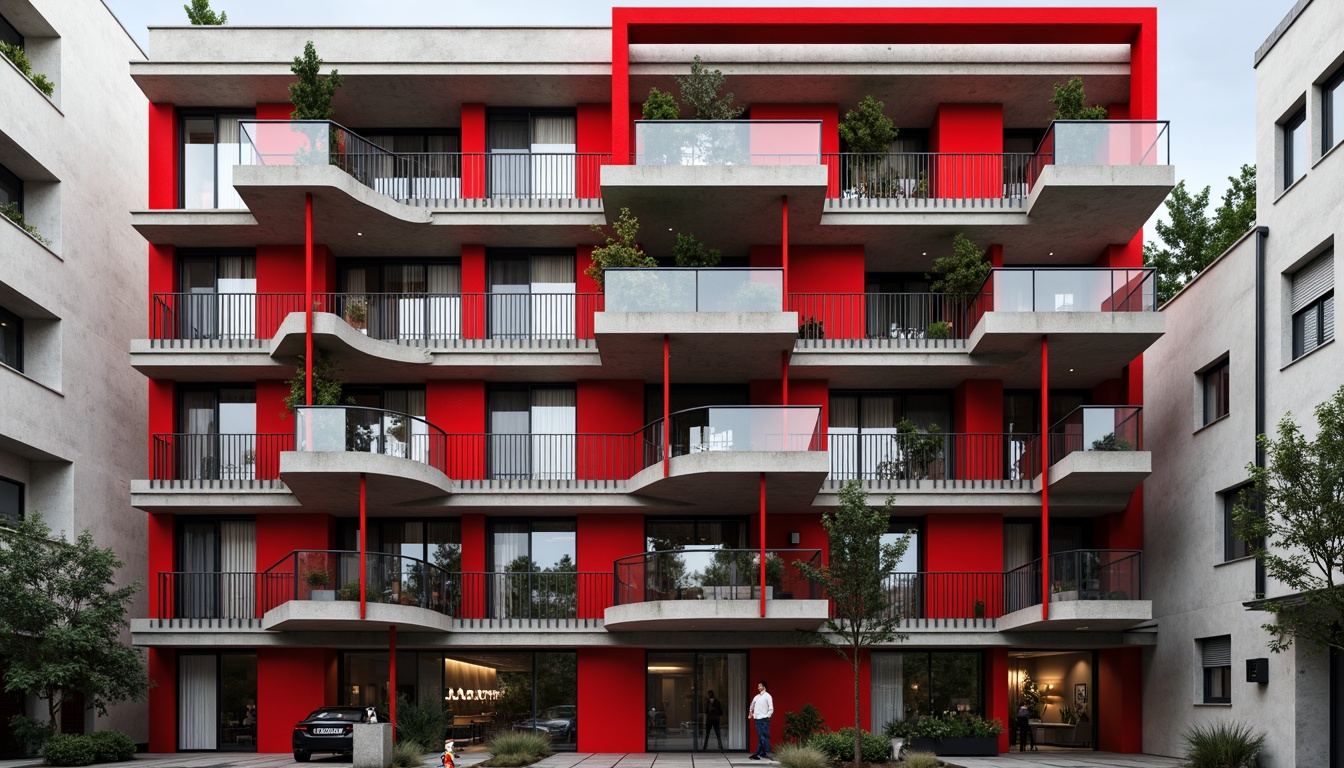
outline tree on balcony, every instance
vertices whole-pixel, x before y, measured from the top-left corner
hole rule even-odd
[[[227,16],[226,12],[215,13],[210,6],[210,0],[191,0],[190,5],[183,5],[191,25],[205,25],[214,26],[227,24]]]
[[[1269,648],[1276,653],[1288,651],[1295,641],[1305,641],[1312,652],[1328,648],[1344,651],[1344,629],[1339,620],[1344,614],[1344,386],[1315,408],[1318,430],[1316,439],[1308,440],[1289,413],[1278,424],[1278,440],[1261,434],[1257,441],[1268,461],[1268,466],[1247,465],[1252,484],[1234,510],[1235,535],[1251,543],[1252,554],[1263,564],[1267,577],[1283,585],[1287,595],[1264,601],[1259,607],[1273,615],[1274,621],[1262,626],[1270,636]]]
[[[35,695],[47,702],[47,732],[59,732],[62,698],[80,696],[101,715],[106,715],[108,705],[127,700],[143,700],[150,686],[141,653],[123,644],[121,635],[129,626],[125,614],[140,584],[115,587],[115,572],[124,565],[110,548],[97,547],[87,528],[72,542],[54,536],[40,514],[34,514],[9,527],[0,526],[0,645],[8,661],[2,678],[5,691]],[[20,722],[32,726],[26,717]]]
[[[1064,84],[1056,83],[1053,87],[1054,93],[1049,102],[1057,107],[1052,120],[1105,120],[1108,116],[1107,108],[1097,105],[1087,106],[1083,78],[1074,77]]]
[[[795,564],[805,578],[821,587],[832,604],[832,617],[827,619],[824,630],[804,632],[803,636],[812,643],[832,648],[853,666],[854,724],[853,765],[862,766],[862,729],[857,727],[860,722],[860,664],[862,649],[867,646],[902,641],[907,637],[896,632],[902,617],[898,606],[892,606],[885,589],[885,576],[896,571],[910,541],[909,533],[892,544],[882,544],[882,536],[888,532],[892,497],[881,508],[869,507],[867,493],[860,481],[851,480],[840,489],[838,509],[822,514],[822,523],[829,536],[829,563],[819,566],[799,560]]]
[[[682,102],[691,106],[695,111],[694,118],[700,120],[732,120],[741,116],[746,108],[732,106],[734,96],[731,92],[720,96],[719,92],[725,83],[725,77],[719,69],[707,69],[703,64],[701,59],[697,54],[692,61],[690,74],[675,78],[681,94]]]
[[[289,96],[294,109],[291,113],[291,118],[298,120],[330,120],[334,115],[334,109],[331,102],[335,92],[342,84],[342,78],[334,68],[325,79],[319,76],[323,61],[316,53],[312,40],[306,42],[302,56],[296,56],[291,67],[298,80],[288,86]]]
[[[592,262],[583,272],[596,282],[599,288],[604,288],[604,270],[614,268],[650,268],[658,266],[656,260],[644,252],[638,242],[639,223],[628,208],[622,208],[613,226],[614,233],[609,234],[600,225],[592,225],[590,230],[605,237],[605,244],[595,248],[592,253]]]

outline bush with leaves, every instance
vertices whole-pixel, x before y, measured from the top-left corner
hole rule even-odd
[[[126,733],[116,730],[103,730],[94,732],[88,735],[93,745],[95,753],[95,761],[99,763],[112,762],[121,762],[133,759],[137,751],[136,743]]]
[[[999,736],[1005,729],[1003,722],[998,719],[989,720],[975,714],[960,712],[944,712],[940,715],[930,715],[920,718],[909,725],[909,738],[943,739],[948,738],[990,738]]]
[[[1144,265],[1156,268],[1158,303],[1164,303],[1244,235],[1256,223],[1256,166],[1243,164],[1236,176],[1227,176],[1229,185],[1211,218],[1208,213],[1211,188],[1206,185],[1201,192],[1191,194],[1182,179],[1163,202],[1167,212],[1166,221],[1158,220],[1154,227],[1161,243],[1149,242],[1144,244]]]
[[[51,243],[49,239],[42,236],[34,226],[26,222],[22,213],[19,209],[17,202],[12,202],[4,206],[0,207],[0,214],[7,218],[45,246],[50,247]]]
[[[302,56],[295,56],[290,70],[298,79],[296,83],[291,83],[288,87],[291,103],[294,108],[289,117],[299,120],[330,120],[334,115],[334,108],[331,103],[335,92],[342,84],[342,79],[337,70],[333,69],[329,75],[324,78],[319,76],[323,61],[317,54],[313,43],[310,39],[305,45]]]
[[[191,4],[182,6],[187,14],[190,24],[212,26],[223,25],[227,24],[227,15],[224,11],[217,14],[210,8],[210,0],[191,0]]]
[[[816,734],[808,741],[807,746],[822,752],[831,760],[839,762],[852,762],[856,730],[852,728],[844,728],[839,731]],[[882,736],[860,729],[859,738],[862,763],[884,762],[890,754],[890,741]]]
[[[353,398],[342,398],[343,385],[338,367],[329,353],[323,350],[318,350],[315,356],[313,366],[313,405],[331,405],[354,404]],[[301,356],[294,375],[289,381],[290,393],[283,399],[287,413],[293,413],[296,408],[307,405],[305,357]]]
[[[690,74],[675,78],[680,91],[682,103],[694,108],[694,118],[700,120],[731,120],[740,117],[746,109],[732,106],[734,96],[731,92],[720,96],[719,92],[724,85],[725,77],[719,69],[707,69],[698,55],[693,58]]]
[[[53,766],[85,766],[93,764],[97,758],[97,750],[91,738],[82,734],[59,734],[54,734],[47,740],[43,753],[43,757],[46,763]]]
[[[825,722],[817,708],[812,703],[804,703],[798,713],[790,712],[785,713],[785,726],[783,730],[784,741],[799,744],[806,744],[813,734],[825,731]]]
[[[592,278],[600,288],[604,288],[604,270],[612,268],[651,268],[657,266],[657,260],[643,252],[637,240],[639,227],[638,219],[632,215],[628,208],[621,208],[613,228],[615,233],[609,234],[600,225],[592,225],[590,230],[605,237],[605,244],[595,248],[592,254],[592,262],[585,270],[585,274]]]
[[[829,768],[829,760],[826,754],[814,748],[796,743],[786,743],[779,746],[775,751],[775,759],[785,768]]]
[[[440,745],[444,740],[446,726],[444,708],[435,704],[432,699],[425,703],[417,703],[404,696],[398,696],[397,717],[398,738],[416,742],[421,745]]]
[[[677,267],[696,268],[709,268],[716,267],[721,261],[721,253],[719,249],[708,248],[690,233],[678,233],[673,250],[674,261]]]
[[[21,714],[12,716],[8,722],[10,729],[12,741],[24,755],[41,755],[47,741],[54,733],[52,726],[48,723]]]
[[[646,100],[641,107],[641,115],[644,120],[675,120],[680,118],[680,108],[675,98],[672,94],[653,87],[650,91]]]
[[[886,153],[899,134],[893,120],[885,115],[883,102],[875,100],[871,95],[867,95],[860,101],[856,110],[848,110],[838,126],[838,133],[847,150],[856,153]]]
[[[953,255],[937,257],[932,266],[932,271],[925,276],[933,281],[930,286],[931,290],[954,298],[963,304],[967,303],[979,293],[992,270],[991,264],[983,258],[984,251],[961,233],[957,233],[953,240]]]
[[[0,42],[0,53],[10,60],[20,72],[32,82],[44,95],[51,97],[54,92],[54,84],[43,73],[34,73],[24,48],[21,46]]]
[[[1074,77],[1064,84],[1056,83],[1053,87],[1054,93],[1049,102],[1057,107],[1052,119],[1057,120],[1105,120],[1108,116],[1107,108],[1097,105],[1087,106],[1083,80],[1081,77]]]
[[[490,768],[515,768],[533,763],[551,754],[549,735],[535,732],[501,732],[490,741],[489,748],[493,757],[481,764]]]
[[[1266,735],[1262,732],[1255,732],[1245,723],[1220,721],[1209,725],[1195,725],[1184,733],[1186,763],[1191,768],[1256,768],[1266,741]]]

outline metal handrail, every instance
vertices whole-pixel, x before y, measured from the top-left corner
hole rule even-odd
[[[752,587],[759,588],[761,583],[761,550],[728,548],[706,549],[683,548],[644,552],[619,558],[613,562],[614,604],[619,605],[666,600],[705,599],[760,599],[760,593],[751,594]],[[821,549],[766,548],[765,577],[772,599],[821,599],[821,590],[818,584],[806,578],[795,563],[804,562],[816,568],[821,562]],[[689,568],[698,561],[704,563],[693,571]]]

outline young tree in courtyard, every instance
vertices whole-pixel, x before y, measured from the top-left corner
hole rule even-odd
[[[805,636],[811,642],[831,648],[852,664],[853,678],[855,728],[853,760],[856,766],[862,763],[859,681],[861,651],[867,646],[905,640],[896,630],[902,618],[898,607],[890,599],[885,586],[886,575],[895,572],[909,544],[909,534],[890,544],[882,544],[882,536],[888,532],[892,500],[888,498],[881,508],[868,506],[868,494],[859,480],[851,480],[841,488],[837,510],[822,514],[822,523],[829,536],[828,564],[817,566],[801,562],[794,563],[808,580],[820,585],[833,607],[832,617],[827,619],[824,630],[806,632]]]
[[[40,514],[33,514],[11,527],[0,526],[0,644],[9,662],[2,679],[5,691],[34,694],[46,700],[49,729],[58,731],[62,697],[80,695],[104,716],[110,703],[143,699],[148,689],[147,673],[140,654],[123,643],[121,633],[129,626],[124,614],[140,585],[115,587],[114,574],[123,564],[111,549],[97,547],[86,528],[73,543],[54,537]]]
[[[1271,635],[1270,650],[1283,653],[1297,640],[1305,641],[1316,650],[1328,648],[1344,651],[1344,538],[1344,386],[1315,408],[1319,434],[1309,441],[1289,414],[1278,423],[1278,440],[1260,434],[1258,441],[1268,460],[1267,467],[1248,467],[1253,486],[1235,509],[1236,535],[1253,544],[1252,552],[1264,566],[1267,577],[1283,584],[1290,594],[1287,598],[1266,601],[1262,608],[1274,615],[1275,622],[1262,626]]]

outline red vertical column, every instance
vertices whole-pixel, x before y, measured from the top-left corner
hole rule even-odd
[[[389,631],[389,720],[393,726],[393,739],[395,743],[396,731],[396,709],[397,697],[396,693],[397,673],[397,628],[395,624],[390,624]]]
[[[760,615],[763,619],[766,614],[765,590],[766,582],[766,551],[765,547],[766,537],[766,476],[763,471],[759,476],[759,504],[760,508],[759,517],[759,578],[760,600]]]
[[[178,717],[177,688],[177,658],[175,649],[150,647],[148,651],[148,677],[151,684],[148,693],[149,715],[149,752],[154,753],[173,753],[177,751]]]
[[[462,558],[461,563],[463,582],[460,588],[461,596],[461,604],[457,614],[459,618],[485,618],[485,589],[484,582],[478,574],[483,574],[486,569],[487,534],[485,517],[481,514],[464,514],[461,519]]]
[[[985,674],[984,685],[985,717],[993,719],[996,713],[1008,713],[1008,680],[1009,668],[1007,648],[990,648],[985,651]],[[1002,753],[1009,751],[1009,728],[1005,728],[998,738],[998,751]],[[1016,721],[1006,720],[1011,723]]]
[[[1041,475],[1042,480],[1041,497],[1041,537],[1042,620],[1049,619],[1050,580],[1049,571],[1049,506],[1048,502],[1049,490],[1050,447],[1048,396],[1049,385],[1048,366],[1048,338],[1042,335],[1041,342]]]
[[[359,476],[359,535],[360,587],[360,620],[364,619],[366,615],[367,587],[367,555],[366,544],[367,540],[366,487],[366,475],[362,472]]]
[[[461,116],[462,184],[462,197],[468,199],[486,198],[486,113],[484,104],[468,103],[462,105]]]
[[[783,195],[781,212],[782,230],[782,252],[781,256],[782,266],[782,294],[784,306],[788,304],[789,270],[788,208],[788,197]]]
[[[462,335],[464,339],[485,339],[487,333],[486,316],[487,268],[485,246],[464,244],[461,248],[461,275],[463,299],[462,306]]]
[[[630,164],[631,146],[628,26],[625,12],[621,9],[612,9],[611,94],[611,109],[612,128],[611,133],[612,163],[619,165]]]

